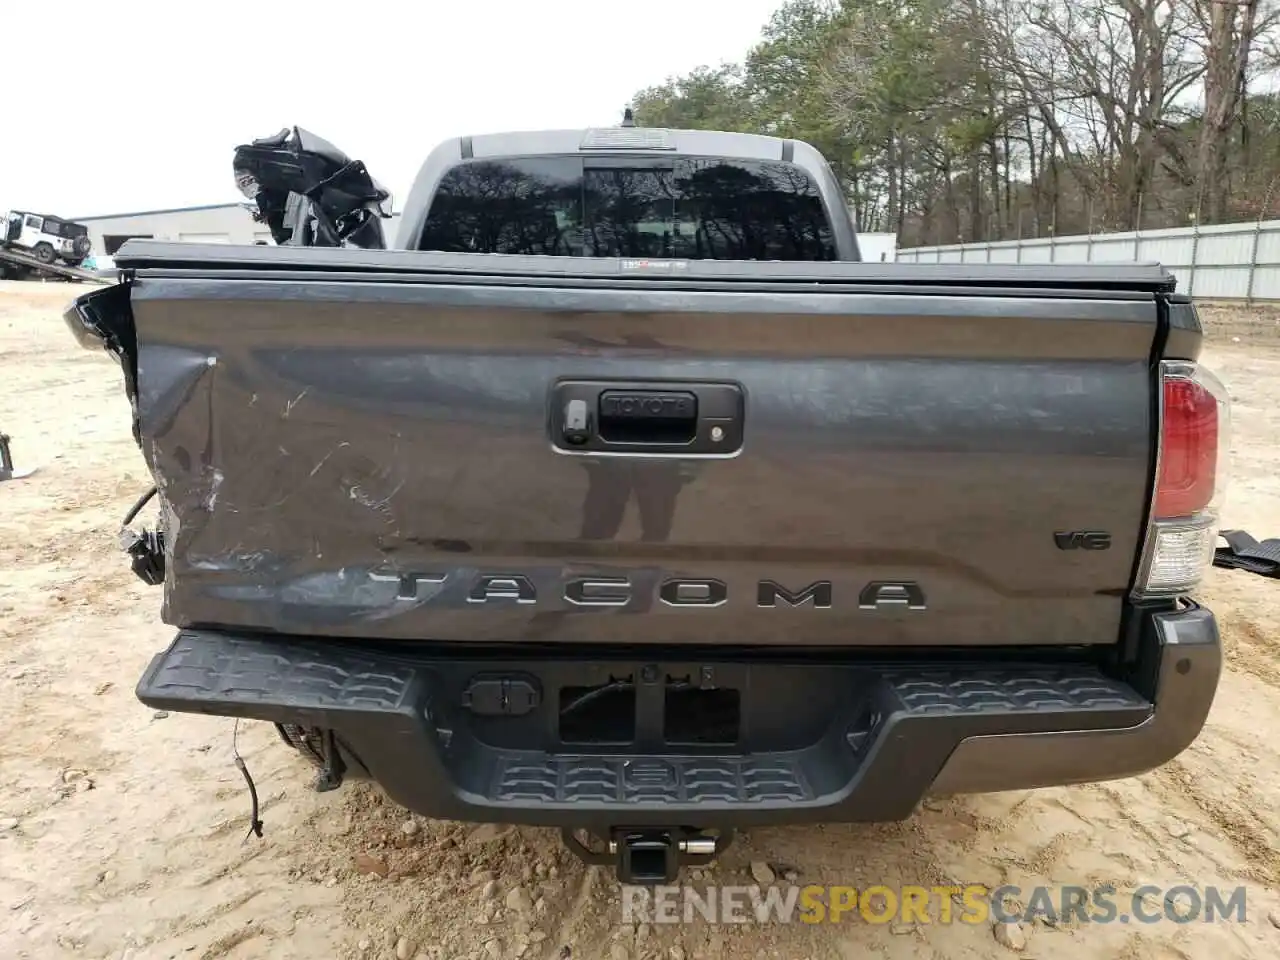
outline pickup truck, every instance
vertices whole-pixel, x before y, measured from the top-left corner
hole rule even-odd
[[[159,526],[128,541],[140,575],[163,586],[162,617],[177,635],[140,678],[136,696],[151,708],[267,721],[318,766],[317,787],[370,778],[402,805],[428,817],[560,827],[573,851],[631,883],[662,883],[722,852],[738,828],[772,823],[904,820],[929,795],[1026,789],[1127,777],[1164,765],[1200,734],[1217,688],[1222,654],[1213,614],[1191,599],[1211,561],[1225,479],[1229,408],[1224,387],[1198,360],[1203,335],[1195,306],[1160,265],[864,264],[838,182],[810,145],[760,136],[625,129],[470,136],[445,142],[425,160],[389,249],[207,246],[130,241],[115,256],[121,283],[80,296],[65,317],[80,342],[117,355],[158,500]]]

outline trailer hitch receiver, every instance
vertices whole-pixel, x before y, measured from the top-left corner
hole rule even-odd
[[[618,879],[625,884],[651,885],[669,883],[675,879],[679,872],[679,846],[670,833],[659,831],[625,833],[612,845],[616,851]]]
[[[606,837],[595,831],[589,831],[600,848],[586,843],[571,829],[562,830],[563,843],[576,855],[588,864],[613,866],[621,883],[631,885],[655,885],[670,884],[677,879],[682,867],[708,865],[731,844],[733,836],[732,830],[722,830],[712,833],[689,827],[629,828],[613,828]]]

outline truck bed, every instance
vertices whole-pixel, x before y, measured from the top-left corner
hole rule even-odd
[[[614,863],[623,882],[672,883],[682,864],[709,862],[743,825],[904,819],[926,794],[1022,789],[1134,776],[1177,757],[1203,728],[1221,673],[1221,646],[1213,615],[1189,599],[1218,488],[1225,388],[1198,365],[1200,321],[1162,268],[619,261],[129,242],[117,258],[127,282],[79,297],[66,319],[80,342],[120,358],[140,444],[157,486],[160,527],[127,540],[137,573],[164,584],[163,619],[179,629],[138,680],[137,697],[151,708],[267,721],[318,768],[317,790],[364,778],[424,817],[560,826],[570,849],[591,863]]]

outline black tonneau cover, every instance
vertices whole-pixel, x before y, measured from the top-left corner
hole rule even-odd
[[[157,276],[188,276],[213,272],[223,279],[242,274],[258,279],[279,279],[316,272],[357,276],[367,280],[430,276],[488,281],[525,280],[536,285],[551,280],[594,282],[656,281],[693,283],[701,287],[717,283],[773,285],[798,283],[866,287],[900,287],[923,293],[922,288],[1016,288],[1024,290],[1069,291],[1075,296],[1090,292],[1142,294],[1173,293],[1177,279],[1159,263],[1067,264],[944,264],[849,262],[830,263],[549,257],[359,249],[213,245],[129,240],[115,256],[115,264],[119,269]]]

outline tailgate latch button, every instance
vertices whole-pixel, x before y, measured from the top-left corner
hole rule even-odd
[[[563,436],[566,443],[576,446],[584,445],[591,437],[591,415],[586,401],[581,399],[572,399],[566,404],[563,425]]]

